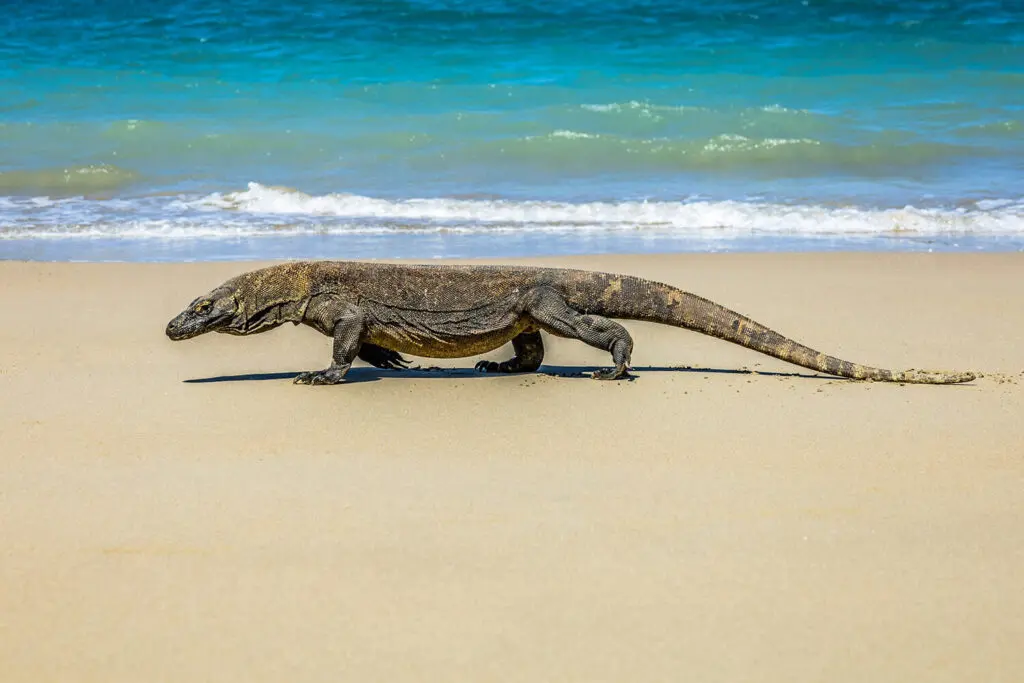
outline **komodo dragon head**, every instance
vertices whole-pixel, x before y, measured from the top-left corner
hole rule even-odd
[[[307,265],[298,263],[273,266],[246,273],[231,279],[190,303],[183,311],[168,323],[165,334],[172,340],[186,340],[213,331],[237,335],[248,335],[267,331],[287,322],[298,324],[302,320],[310,299],[310,278]]]
[[[166,333],[170,339],[176,341],[189,339],[208,332],[215,331],[227,332],[232,327],[238,327],[239,309],[238,300],[234,289],[226,286],[221,286],[194,300],[179,314],[167,324]]]

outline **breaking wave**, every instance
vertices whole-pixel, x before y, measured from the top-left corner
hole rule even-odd
[[[100,200],[81,198],[0,198],[0,239],[80,237],[181,238],[227,238],[321,234],[482,233],[499,232],[591,234],[597,232],[636,231],[653,234],[691,235],[709,239],[749,235],[842,235],[943,234],[1024,235],[1024,198],[971,201],[958,206],[883,208],[727,200],[564,202],[501,199],[427,198],[389,199],[341,193],[318,195],[252,182],[246,190],[197,196],[164,196]]]

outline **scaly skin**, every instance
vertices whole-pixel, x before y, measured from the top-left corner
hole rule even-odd
[[[511,341],[516,355],[506,362],[481,361],[476,368],[488,372],[533,372],[540,367],[543,357],[542,331],[583,342],[611,353],[615,368],[594,373],[597,379],[626,378],[633,342],[627,330],[610,318],[647,321],[684,328],[717,337],[812,370],[851,379],[910,383],[951,384],[974,380],[975,373],[910,370],[899,372],[851,363],[813,350],[720,305],[665,284],[629,276],[564,269],[494,266],[432,266],[320,261],[279,264],[237,276],[193,302],[167,325],[166,335],[176,341],[213,331],[239,335],[261,333],[287,322],[306,324],[333,338],[333,362],[327,369],[301,373],[294,382],[311,385],[340,383],[356,357],[380,368],[402,368],[408,364],[401,354],[441,358],[467,357],[491,351]]]

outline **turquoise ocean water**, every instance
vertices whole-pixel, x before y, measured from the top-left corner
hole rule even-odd
[[[305,2],[274,0],[126,2],[41,0],[7,5],[0,21],[0,258],[130,260],[289,257],[489,256],[620,251],[829,249],[1020,250],[1024,243],[1024,1],[743,0],[710,2],[655,0],[577,0]]]

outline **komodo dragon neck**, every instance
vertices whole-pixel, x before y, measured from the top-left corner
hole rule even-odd
[[[225,284],[234,290],[239,313],[229,326],[221,331],[231,334],[248,335],[267,331],[287,322],[298,324],[302,321],[314,291],[315,276],[307,264],[295,263],[263,269],[242,275],[232,279]]]

